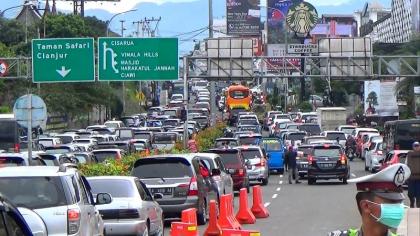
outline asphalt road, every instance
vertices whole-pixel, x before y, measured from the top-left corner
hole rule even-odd
[[[308,185],[306,180],[301,180],[301,184],[288,184],[287,173],[283,175],[279,175],[271,174],[268,186],[263,186],[263,199],[270,213],[270,217],[266,219],[258,219],[256,224],[252,225],[242,225],[246,229],[253,229],[261,231],[261,235],[309,236],[325,236],[329,232],[338,229],[359,228],[360,220],[355,201],[355,196],[356,190],[355,185],[350,183],[345,185],[338,181],[333,180],[327,181],[320,181],[315,185]],[[352,178],[369,174],[363,170],[364,166],[362,160],[356,160],[351,163],[351,168]],[[199,226],[200,236],[205,232],[206,226]],[[237,210],[238,204],[238,197],[235,197],[235,213]],[[169,235],[169,223],[164,234]],[[252,205],[252,197],[249,193],[249,204]]]

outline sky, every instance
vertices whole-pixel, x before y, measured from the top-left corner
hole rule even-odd
[[[162,17],[159,27],[158,35],[162,37],[172,37],[180,35],[180,48],[186,51],[194,45],[194,40],[199,40],[207,36],[206,29],[192,34],[182,34],[206,27],[208,22],[207,0],[121,0],[118,2],[100,2],[94,1],[85,3],[85,15],[94,16],[104,21],[109,20],[114,14],[134,9],[138,11],[120,15],[114,19],[110,25],[110,29],[116,32],[120,32],[121,28],[120,20],[125,20],[126,35],[132,34],[137,29],[132,22],[144,19],[144,17]],[[316,7],[319,15],[328,13],[341,14],[352,14],[354,11],[362,9],[367,0],[306,0]],[[221,19],[226,15],[225,0],[213,0],[213,16],[217,19]],[[71,13],[73,9],[72,2],[67,0],[57,0],[57,6],[60,11]],[[1,0],[0,10],[23,4],[25,0]],[[8,10],[5,14],[6,17],[13,17],[17,15],[20,9],[16,9]],[[390,8],[392,0],[369,0],[379,2],[385,7]],[[261,5],[266,6],[266,0],[261,0]],[[46,0],[39,0],[42,7]],[[51,6],[53,0],[49,0]],[[262,16],[266,15],[262,12]],[[37,1],[32,1],[36,4]]]

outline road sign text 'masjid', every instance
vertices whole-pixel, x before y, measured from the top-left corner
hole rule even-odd
[[[99,70],[98,79],[101,81],[127,81],[150,80],[178,80],[178,39],[174,38],[99,38],[98,44],[99,58]]]
[[[52,82],[93,82],[95,79],[94,56],[94,38],[69,38],[67,39],[34,39],[32,42],[32,56],[33,80],[35,83]]]

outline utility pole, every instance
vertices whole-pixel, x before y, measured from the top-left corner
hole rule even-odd
[[[210,83],[210,100],[211,106],[210,104],[211,110],[211,125],[215,125],[216,122],[215,113],[217,109],[216,104],[216,82],[212,81]],[[208,18],[209,16],[208,22],[209,34],[209,38],[213,38],[213,13],[212,0],[208,0]],[[222,119],[223,121],[223,116]]]
[[[124,24],[125,20],[120,20],[121,24],[121,37],[124,37],[124,31],[127,29],[124,28]]]
[[[135,25],[137,25],[136,27],[136,31],[135,34],[136,32],[136,37],[139,38],[140,36],[140,29],[141,21],[133,21],[133,25],[137,24]]]

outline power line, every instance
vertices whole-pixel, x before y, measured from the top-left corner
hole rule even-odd
[[[188,32],[182,33],[172,36],[173,37],[179,37],[179,36],[191,34],[199,31],[206,30],[209,28],[207,26],[199,29],[198,29]]]

